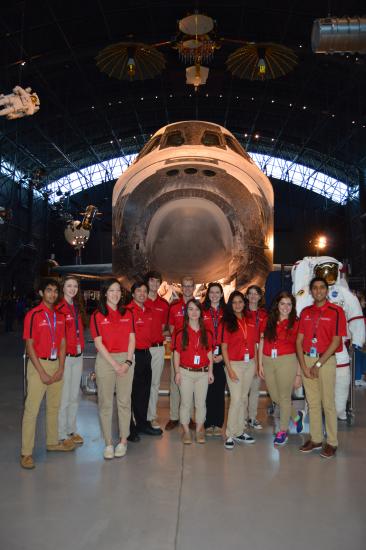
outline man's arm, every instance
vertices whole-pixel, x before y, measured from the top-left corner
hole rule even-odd
[[[304,338],[304,334],[300,333],[298,333],[296,341],[296,350],[299,363],[305,377],[307,378],[311,378],[312,377],[309,366],[307,367],[304,359],[303,342]]]
[[[26,352],[30,359],[34,367],[37,371],[41,380],[44,384],[48,385],[53,382],[51,382],[51,376],[49,376],[43,368],[35,352],[33,343],[33,339],[29,338],[31,339],[26,339]]]

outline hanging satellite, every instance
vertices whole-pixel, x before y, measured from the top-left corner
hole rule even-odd
[[[153,78],[162,72],[166,64],[164,56],[152,45],[148,45],[143,43],[125,42],[120,42],[106,47],[98,53],[96,60],[98,68],[109,76],[122,80],[144,80]]]
[[[292,50],[284,46],[273,43],[248,43],[231,54],[228,58],[226,62],[229,71],[235,76],[242,79],[259,80],[275,79],[285,75],[291,71],[297,65],[297,56]]]

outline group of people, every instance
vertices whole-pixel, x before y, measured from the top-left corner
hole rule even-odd
[[[271,398],[280,408],[279,429],[275,432],[274,445],[281,446],[287,443],[291,416],[298,434],[303,430],[304,413],[293,409],[291,401],[292,389],[304,385],[309,409],[310,425],[310,438],[299,450],[305,454],[319,449],[322,457],[331,459],[337,451],[337,417],[334,398],[336,364],[334,355],[347,333],[345,316],[341,307],[332,304],[327,300],[328,284],[325,279],[316,276],[309,285],[315,304],[304,309],[297,320],[295,299],[290,293],[282,292],[275,298],[268,314],[261,304],[263,290],[252,284],[245,293],[234,290],[225,304],[223,287],[217,282],[210,283],[202,304],[194,298],[195,283],[192,277],[186,276],[181,281],[182,297],[170,305],[157,293],[161,282],[160,272],[152,271],[131,287],[131,301],[127,304],[118,279],[103,281],[98,305],[90,319],[90,329],[97,351],[95,371],[98,390],[98,404],[101,427],[105,444],[103,455],[106,460],[126,455],[128,442],[139,442],[141,434],[160,436],[163,432],[157,419],[157,405],[161,375],[164,367],[166,339],[171,339],[170,418],[165,428],[168,432],[181,424],[183,444],[191,445],[193,433],[198,444],[205,444],[206,437],[223,436],[225,449],[232,450],[237,443],[252,444],[256,442],[247,428],[262,429],[261,423],[256,419],[260,381],[264,378]],[[84,344],[85,317],[78,279],[69,275],[62,283],[60,297],[58,283],[52,279],[44,280],[40,288],[41,304],[27,313],[24,325],[24,337],[29,358],[27,370],[27,395],[23,417],[21,463],[23,468],[34,468],[33,450],[38,412],[43,396],[47,394],[47,451],[72,451],[84,441],[75,428]],[[118,442],[113,442],[112,423],[114,392],[116,397],[119,432]],[[224,433],[225,399],[226,384],[230,394],[227,421]],[[325,441],[322,415],[324,411],[325,421]]]

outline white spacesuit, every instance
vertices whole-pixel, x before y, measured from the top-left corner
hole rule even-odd
[[[309,290],[309,283],[314,276],[324,277],[329,285],[328,301],[339,305],[344,309],[348,325],[348,337],[343,339],[343,350],[335,355],[337,364],[335,395],[337,413],[338,419],[346,420],[346,407],[350,382],[350,360],[347,345],[350,339],[353,346],[362,347],[365,341],[365,326],[361,306],[356,296],[350,291],[346,280],[340,277],[340,272],[343,266],[341,262],[332,257],[321,256],[317,257],[306,257],[296,263],[292,269],[293,293],[296,299],[297,307],[297,312],[299,316],[303,308],[314,303]]]
[[[40,101],[37,94],[35,92],[31,93],[32,89],[28,87],[24,89],[18,85],[13,88],[13,93],[6,95],[0,93],[0,116],[6,116],[8,120],[16,119],[35,114],[40,109]]]

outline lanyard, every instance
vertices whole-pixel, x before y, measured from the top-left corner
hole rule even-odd
[[[52,327],[50,319],[48,314],[45,310],[45,315],[49,328],[51,336],[52,346],[53,347],[55,347],[56,335],[56,313],[54,310],[53,315],[53,329]]]
[[[77,305],[73,302],[72,307],[67,301],[67,305],[69,309],[70,313],[74,320],[75,324],[77,337],[79,337],[80,333],[79,328],[79,320],[78,318],[79,314]]]
[[[314,323],[314,317],[313,315],[311,316],[312,320],[313,337],[313,341],[314,339],[316,342],[317,336],[317,330],[321,319],[322,313],[322,311],[320,311],[317,319]]]
[[[210,313],[214,328],[215,342],[217,341],[218,334],[219,316],[220,310],[219,308],[215,309],[211,307],[210,308]]]
[[[247,346],[247,325],[245,319],[245,317],[243,317],[242,320],[243,322],[244,320],[245,330],[242,324],[238,318],[238,325],[242,332],[244,339],[245,346]]]

